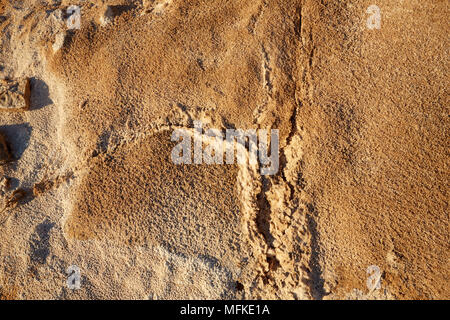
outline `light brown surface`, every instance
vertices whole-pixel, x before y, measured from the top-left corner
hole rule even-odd
[[[12,7],[2,2],[0,77],[31,78],[31,111],[21,114],[1,113],[0,128],[7,138],[17,162],[0,167],[4,176],[13,177],[12,189],[21,188],[27,195],[0,217],[0,297],[21,299],[144,298],[344,299],[348,298],[449,299],[448,132],[448,1],[347,1],[183,1],[129,1],[82,4],[82,29],[67,31],[57,11],[78,1],[43,5],[30,0]],[[280,129],[280,170],[277,175],[261,177],[252,166],[224,165],[174,165],[170,159],[172,130],[182,127],[192,128],[194,120],[201,120],[208,128]],[[366,29],[366,8],[373,3],[383,9],[381,30]],[[66,287],[66,269],[75,264],[82,270],[82,290],[72,291]],[[368,292],[366,269],[375,264],[382,270],[381,289]],[[106,5],[112,5],[113,20],[100,20]]]

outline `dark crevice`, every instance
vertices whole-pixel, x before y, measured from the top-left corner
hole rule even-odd
[[[270,188],[268,179],[262,176],[262,187],[261,191],[257,196],[257,204],[259,209],[256,216],[256,224],[258,232],[264,237],[265,241],[270,248],[273,248],[273,243],[274,239],[270,231],[270,227],[271,213],[269,201],[267,200],[266,193]]]
[[[297,20],[294,27],[295,36],[299,39],[301,40],[302,34],[302,25],[303,21],[302,10],[302,6],[301,6],[296,9]]]
[[[285,150],[283,150],[281,157],[281,163],[282,169],[280,170],[282,179],[288,186],[290,190],[290,197],[288,197],[292,200],[294,196],[295,192],[295,188],[288,180],[286,176],[285,171],[287,164],[287,158]],[[286,146],[284,149],[291,144],[293,138],[297,133],[297,123],[296,125],[298,110],[299,106],[295,106],[291,116],[290,119],[291,126],[289,134],[287,138],[287,141]]]
[[[308,212],[306,216],[308,228],[311,236],[311,254],[309,262],[309,278],[306,282],[310,289],[310,292],[313,298],[317,300],[322,300],[327,294],[324,288],[324,280],[322,276],[322,270],[319,259],[320,252],[319,243],[319,234],[317,228],[316,215],[316,211],[314,205],[308,204],[307,206]]]

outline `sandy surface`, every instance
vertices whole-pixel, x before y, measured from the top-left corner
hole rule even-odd
[[[198,0],[114,1],[0,1],[0,78],[31,79],[30,111],[0,113],[0,133],[6,141],[13,160],[0,166],[0,194],[4,207],[0,214],[0,298],[9,299],[386,299],[450,299],[450,282],[448,190],[449,168],[448,19],[449,1],[367,1],[269,0],[247,1]],[[253,165],[175,165],[171,160],[171,133],[178,128],[192,128],[195,120],[201,120],[207,128],[280,129],[280,167],[277,175],[263,176]],[[67,29],[66,10],[71,5],[81,6],[81,29]],[[368,6],[375,4],[381,9],[381,28],[370,30],[366,24]],[[81,270],[81,290],[68,289],[66,269],[75,264]],[[367,288],[368,266],[380,268],[380,288]]]

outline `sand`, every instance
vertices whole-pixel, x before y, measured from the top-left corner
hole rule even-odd
[[[0,168],[0,178],[10,179],[0,189],[4,209],[0,214],[0,299],[450,299],[449,285],[448,142],[448,1],[300,1],[264,0],[257,1],[181,0],[131,1],[0,1],[0,79],[31,79],[30,110],[0,113],[0,133],[9,147]],[[171,160],[173,130],[192,127],[197,119],[207,128],[280,130],[280,168],[276,175],[261,175],[257,164],[175,165]],[[367,28],[368,6],[375,4],[381,9],[381,29]],[[67,10],[72,4],[81,7],[80,29],[68,29]],[[73,291],[67,284],[67,268],[77,266],[81,273],[81,288]],[[379,267],[380,288],[368,288],[369,266]]]

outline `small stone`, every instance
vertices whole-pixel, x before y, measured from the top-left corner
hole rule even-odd
[[[11,178],[5,176],[0,179],[0,195],[5,195],[5,194],[11,187]]]
[[[0,210],[0,213],[2,213],[8,210],[13,209],[18,206],[19,203],[27,196],[27,192],[25,190],[21,189],[17,189],[7,198],[5,203],[3,209]]]
[[[24,111],[29,110],[30,106],[30,82],[28,78],[18,80],[0,80],[0,111]]]
[[[6,164],[12,160],[12,157],[9,148],[5,139],[3,135],[0,132],[0,165]]]

